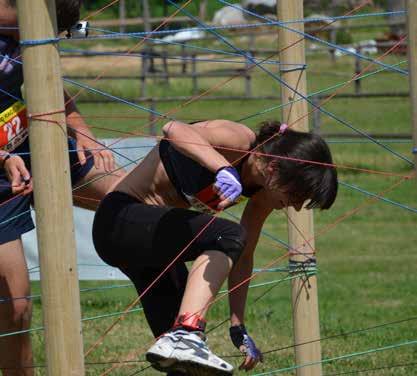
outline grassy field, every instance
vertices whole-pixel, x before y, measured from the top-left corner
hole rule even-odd
[[[417,340],[417,290],[416,214],[383,201],[371,201],[362,193],[340,185],[339,197],[332,210],[315,213],[316,242],[319,270],[318,274],[321,336],[335,338],[322,340],[323,359],[327,359],[409,341]],[[294,362],[289,281],[278,282],[287,275],[276,273],[262,273],[252,284],[275,281],[272,285],[251,288],[247,311],[247,326],[266,355],[264,363],[258,366],[252,375],[292,366]],[[134,363],[127,363],[110,374],[115,375],[157,375],[151,369],[137,372],[148,365],[142,362],[144,352],[153,340],[141,311],[128,315],[106,338],[103,344],[86,359],[88,375],[99,375],[111,366],[111,362],[124,361],[131,353]],[[379,99],[333,99],[323,107],[365,133],[410,133],[410,110],[407,98],[383,98]],[[371,143],[335,142],[329,139],[335,162],[340,165],[406,175],[412,172],[409,164]],[[97,131],[97,136],[122,137],[124,132],[148,133],[147,114],[122,104],[79,104],[89,125],[118,131]],[[243,101],[199,102],[181,108],[179,103],[159,104],[157,110],[164,113],[176,107],[175,118],[186,120],[220,118],[239,120],[273,106],[279,105],[279,101]],[[340,167],[339,180],[412,207],[417,208],[416,181],[408,180],[389,190],[400,178],[367,173]],[[417,358],[417,345],[411,345],[324,364],[324,375],[339,375],[360,370],[412,363]],[[308,56],[308,82],[309,94],[350,79],[353,74],[353,60],[348,57],[340,58],[334,63],[325,55]],[[121,311],[137,296],[132,286],[82,293],[82,316],[88,318]],[[129,74],[140,71],[139,61],[126,59],[117,66],[112,66],[111,57],[94,62],[64,61],[65,73],[97,74],[106,68],[110,73]],[[363,80],[363,92],[408,91],[407,77],[393,73],[380,73]],[[238,365],[240,360],[235,351],[228,338],[226,323],[209,334],[209,344],[216,353],[227,356],[233,364]],[[170,80],[170,85],[155,81],[149,89],[152,96],[191,95],[191,82],[184,79]],[[123,82],[103,81],[93,85],[123,98],[139,97],[139,81],[128,80]],[[286,252],[282,247],[267,238],[262,238],[257,249],[256,267],[262,267]],[[89,347],[117,317],[84,321],[85,349]],[[279,94],[279,84],[264,73],[258,71],[253,77],[255,95]],[[275,212],[269,219],[264,230],[286,241],[286,218],[284,212]],[[209,329],[228,317],[227,299],[222,299],[210,310]],[[417,366],[403,366],[366,373],[380,375],[417,375]],[[354,133],[323,114],[322,131],[328,133]],[[45,364],[41,332],[33,332],[36,364]],[[219,95],[235,95],[243,92],[244,82],[238,78],[220,90]],[[412,159],[411,142],[386,144],[398,153]],[[253,117],[245,123],[254,128],[263,119],[281,118],[279,109],[265,115]],[[41,326],[41,304],[36,300],[33,327]],[[81,288],[111,286],[115,282],[81,282]],[[383,59],[387,63],[396,63],[405,60],[404,55]],[[201,80],[201,91],[216,83],[211,80]],[[334,227],[329,226],[359,207],[356,213],[348,215]],[[202,65],[201,70],[213,69],[213,64]],[[346,94],[353,91],[352,84],[343,89]],[[380,326],[354,334],[350,332]],[[241,208],[235,208],[232,213],[239,215]],[[33,292],[39,291],[39,285],[34,283]],[[83,94],[81,98],[91,98],[93,94]],[[96,119],[96,114],[109,119]],[[138,116],[127,120],[123,116]],[[43,375],[45,370],[39,369],[38,374]],[[295,372],[286,372],[282,375],[291,375]],[[224,68],[219,62],[217,69]],[[390,324],[405,319],[402,323]]]

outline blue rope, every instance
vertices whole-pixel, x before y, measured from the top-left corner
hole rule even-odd
[[[32,212],[34,209],[32,208],[12,217],[0,222],[0,226],[1,226],[9,222],[22,216]],[[120,167],[120,169],[124,168],[134,163],[135,164],[136,164],[145,157],[141,157],[131,162],[130,162]],[[78,186],[72,190],[73,192],[78,190],[79,189],[83,188],[86,184],[80,186]],[[128,160],[130,160],[128,157],[124,156],[122,156]],[[97,180],[103,177],[99,177]],[[0,209],[1,207],[1,202],[0,204]],[[86,183],[89,184],[90,182]]]
[[[306,96],[298,92],[287,84],[281,79],[265,68],[256,63],[252,57],[248,54],[246,54],[247,58],[253,62],[257,66],[280,83],[284,85],[304,99],[314,107],[325,114],[363,136],[399,158],[407,162],[411,165],[415,165],[412,161],[393,150],[379,141],[371,137],[364,132],[354,127],[349,123],[326,110],[320,106],[318,106]],[[146,112],[154,114],[158,116],[164,117],[164,115],[158,112],[112,95],[98,89],[95,89],[87,85],[79,83],[65,78],[64,81],[83,88],[92,92],[94,92],[128,105],[135,108],[138,108]],[[241,54],[245,52],[233,46],[227,41],[224,42],[227,43],[233,48],[238,51],[241,51]],[[19,64],[23,63],[14,59],[10,59]],[[171,121],[176,119],[168,117]],[[4,92],[7,94],[12,95],[6,92]],[[189,13],[187,12],[183,10],[183,12]]]
[[[105,290],[107,290],[119,288],[124,288],[131,287],[134,285],[131,283],[129,284],[105,286],[104,286],[93,288],[88,288],[80,289],[80,293],[96,291]],[[0,297],[0,304],[3,303],[18,300],[34,300],[42,298],[41,294],[34,294],[36,295],[31,295],[12,298],[6,298]],[[38,271],[34,271],[38,273],[40,272]]]
[[[299,20],[285,21],[284,24],[295,24],[302,23],[306,24],[311,23],[315,23],[327,21],[348,20],[353,19],[357,19],[369,17],[374,17],[397,16],[401,15],[406,14],[406,11],[394,11],[390,12],[385,12],[365,13],[356,15],[342,16],[329,17],[315,18],[311,18]],[[275,25],[277,22],[267,22],[263,23],[246,24],[232,25],[227,25],[213,26],[212,28],[217,30],[228,29],[233,29],[250,28],[261,27],[267,25]],[[152,31],[147,34],[159,35],[157,34],[167,34],[182,31],[188,31],[201,30],[198,28],[185,28],[181,29],[166,30]],[[18,30],[18,27],[12,27],[0,26],[0,30]],[[78,39],[86,39],[84,38],[71,38],[71,40]],[[89,30],[94,30],[94,28],[89,27]],[[127,33],[119,33],[122,35]]]
[[[32,209],[32,208],[28,210],[12,217],[1,222],[0,225],[1,226],[9,222],[22,216],[32,212],[34,209]]]
[[[397,202],[384,197],[370,192],[363,189],[354,185],[343,182],[339,180],[339,184],[341,185],[360,192],[368,196],[373,197],[379,199],[379,200],[393,205],[409,211],[417,214],[417,209],[411,207]]]
[[[376,139],[375,139],[364,132],[354,127],[346,121],[338,118],[334,115],[320,106],[319,107],[320,111],[321,111],[329,116],[335,120],[341,123],[349,128],[355,132],[363,136],[369,140],[373,143],[381,147],[392,154],[396,156],[402,160],[408,163],[409,165],[414,166],[414,164],[411,160],[397,152],[381,142]],[[316,104],[315,107],[317,108]]]
[[[62,39],[60,38],[52,38],[48,39],[32,40],[21,40],[20,43],[21,46],[36,46],[50,44],[57,43]]]
[[[127,146],[115,147],[111,147],[111,150],[116,150],[135,149],[150,148],[154,146],[155,145],[140,145],[136,146]],[[106,147],[101,147],[103,148],[80,149],[69,149],[68,151],[71,153],[75,153],[81,151],[91,151],[89,152],[96,151],[100,151],[107,150],[110,148]],[[22,152],[20,153],[12,153],[13,155],[22,156],[26,156],[32,154],[29,152]]]
[[[290,248],[289,244],[278,238],[262,230],[261,233],[261,234],[270,239],[283,246],[288,250],[290,249]],[[229,211],[227,210],[225,210],[225,212],[228,216],[233,218],[236,220],[240,220],[240,218]]]
[[[153,55],[145,52],[139,53],[115,52],[109,52],[89,51],[73,49],[62,49],[59,51],[66,53],[79,53],[80,55],[91,56],[116,56],[139,57],[144,57],[151,56]],[[213,59],[195,58],[183,56],[163,56],[155,55],[154,58],[161,58],[163,57],[169,60],[191,61],[202,62],[212,62],[227,63],[242,64],[246,64],[246,61],[231,60],[221,59]],[[268,65],[295,65],[299,66],[301,64],[281,64],[279,61],[273,60],[266,61],[256,60],[260,63]],[[242,57],[241,55],[237,55],[238,57]]]
[[[22,101],[22,99],[18,97],[15,96],[9,92],[4,90],[0,88],[0,92],[18,101]],[[1,57],[2,57],[1,53],[0,56]]]
[[[414,165],[412,161],[398,153],[392,149],[378,141],[374,139],[364,132],[354,127],[347,122],[326,110],[320,106],[317,105],[307,97],[293,88],[289,86],[286,82],[276,75],[254,61],[250,54],[244,53],[246,52],[236,47],[231,43],[224,37],[215,31],[209,31],[218,37],[222,41],[227,45],[243,55],[246,55],[247,59],[249,60],[267,74],[305,100],[318,110],[329,116],[335,120],[343,124],[358,133],[367,138],[376,144],[395,155],[399,158],[405,161],[411,165]],[[202,24],[200,20],[195,17],[190,13],[184,9],[182,9],[175,3],[171,0],[166,1],[178,9],[183,13],[199,24]],[[223,0],[217,0],[228,5],[231,5]],[[389,68],[385,64],[385,68]]]
[[[363,60],[382,66],[388,69],[404,75],[408,75],[408,71],[403,70],[383,63],[361,54],[353,52],[348,49],[332,43],[326,41],[307,33],[286,26],[281,22],[275,22],[283,28],[300,35],[307,39],[315,41],[321,44],[324,44],[329,47],[339,50],[345,53],[362,59]],[[217,0],[224,4],[243,11],[243,12],[255,17],[266,20],[273,23],[273,20],[250,11],[239,7],[224,0]],[[187,11],[183,10],[184,14]],[[167,1],[171,2],[171,0],[167,0]]]
[[[281,23],[271,20],[267,22],[263,22],[246,24],[226,25],[208,26],[204,28],[193,27],[191,28],[184,28],[165,30],[158,30],[146,32],[142,32],[124,33],[114,32],[114,37],[144,36],[152,35],[156,36],[159,35],[174,34],[180,32],[191,31],[221,30],[234,29],[255,28],[267,26],[273,26],[288,25],[302,23],[306,24],[311,23],[328,22],[326,21],[332,22],[340,20],[346,20],[363,18],[368,17],[395,16],[402,15],[406,13],[405,11],[396,11],[394,12],[381,12],[360,14],[356,15],[315,18],[313,18],[298,20],[285,21]],[[94,28],[94,27],[87,28],[92,31],[103,31],[103,29]],[[86,38],[71,38],[72,40],[83,39]]]
[[[326,140],[327,143],[332,144],[357,144],[370,143],[370,141],[366,140],[346,140],[348,139],[343,140],[329,139],[331,140]],[[413,142],[411,140],[401,139],[386,139],[385,138],[384,143],[401,144],[405,144]]]
[[[373,349],[343,355],[331,358],[327,358],[320,361],[311,362],[284,368],[278,369],[268,372],[259,373],[253,376],[259,376],[274,375],[285,372],[291,371],[302,368],[307,367],[318,364],[324,364],[331,363],[337,360],[343,360],[348,359],[354,357],[367,355],[372,353],[390,350],[400,347],[413,345],[417,345],[417,340],[412,340],[404,342]]]
[[[70,79],[64,79],[64,81],[71,84],[85,89],[97,94],[99,94],[103,96],[128,105],[137,109],[139,109],[145,112],[153,114],[159,117],[165,118],[171,120],[176,120],[174,119],[175,118],[169,117],[155,110],[150,109],[124,99],[110,94],[98,89],[96,89],[90,86],[77,82]]]
[[[261,115],[274,111],[291,104],[302,100],[302,98],[298,98],[298,99],[282,104],[274,106],[271,107],[255,113],[256,114],[246,116],[246,117],[236,120],[236,122],[241,122],[255,117]],[[341,87],[346,84],[346,82],[342,82],[342,83],[329,87],[330,88],[320,90],[310,94],[306,97],[310,98],[315,97],[313,96],[319,95],[328,91]],[[358,78],[362,79],[366,78],[372,75],[382,72],[386,70],[385,68],[381,68],[377,70],[369,73]],[[399,65],[408,61],[405,60],[396,64],[394,65]]]
[[[94,93],[103,95],[104,96],[128,105],[133,107],[155,115],[161,117],[167,118],[171,120],[175,120],[174,118],[168,117],[156,111],[139,105],[121,98],[117,97],[105,92],[87,85],[79,83],[75,81],[68,79],[64,79],[64,81],[71,84],[82,88],[90,91]],[[14,96],[10,93],[4,90],[0,89],[0,91],[11,97],[24,103],[21,99]],[[15,59],[9,59],[21,65],[23,63]],[[1,57],[5,56],[0,54],[0,58]]]
[[[159,39],[150,38],[146,38],[146,41],[152,41],[158,44],[172,45],[179,46],[191,49],[199,50],[207,52],[215,53],[232,56],[241,57],[243,55],[232,52],[223,50],[221,50],[215,49],[193,45],[186,43],[176,42],[170,41],[166,41]],[[114,34],[118,34],[115,32],[105,30],[101,30],[104,32],[108,32]],[[104,39],[111,39],[112,35],[108,36],[107,34]],[[287,63],[284,65],[298,65],[300,64],[295,64]],[[265,63],[265,58],[264,61],[260,60],[260,63]],[[96,37],[89,37],[89,39],[93,39]],[[144,39],[146,37],[140,37]],[[277,64],[281,64],[278,61]],[[102,29],[98,29],[96,30],[100,30]]]

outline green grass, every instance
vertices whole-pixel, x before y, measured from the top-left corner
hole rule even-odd
[[[371,201],[355,214],[347,217],[332,229],[326,229],[345,214],[362,205],[369,199],[360,193],[341,186],[337,200],[332,210],[315,213],[316,244],[319,263],[318,275],[321,337],[337,335],[335,339],[322,340],[323,359],[417,339],[417,324],[413,321],[348,335],[352,331],[417,316],[416,290],[417,286],[416,264],[417,220],[415,214],[381,201]],[[291,311],[290,284],[284,281],[255,303],[256,299],[270,287],[259,287],[251,290],[247,311],[247,326],[264,352],[293,344]],[[332,99],[325,108],[364,132],[371,133],[410,133],[410,106],[407,98],[384,99]],[[86,362],[107,362],[123,360],[133,349],[138,351],[133,359],[140,360],[152,340],[143,313],[131,313],[107,336],[102,345],[87,358]],[[79,104],[80,109],[90,125],[118,131],[95,130],[98,136],[124,137],[125,132],[148,133],[148,114],[121,104]],[[182,108],[176,103],[157,104],[157,110],[163,113],[178,107],[175,118],[187,120],[218,118],[237,120],[272,106],[278,105],[280,101],[241,101],[197,102]],[[412,171],[407,164],[373,144],[330,144],[336,164],[366,169],[408,174]],[[341,58],[334,63],[326,55],[308,58],[308,80],[309,93],[321,90],[348,79],[353,75],[353,60],[347,57]],[[417,356],[416,345],[331,363],[324,366],[324,375],[397,364],[414,362]],[[82,313],[84,318],[121,311],[137,296],[132,287],[81,294]],[[399,178],[383,176],[340,168],[339,179],[374,193],[381,193],[390,188]],[[363,80],[363,92],[408,91],[407,78],[391,73],[381,73]],[[191,81],[172,79],[169,86],[162,82],[151,82],[149,89],[151,96],[191,95]],[[269,353],[252,374],[286,367],[294,364],[293,348]],[[417,208],[416,181],[408,180],[387,193],[386,198]],[[283,248],[267,238],[262,238],[257,249],[256,267],[262,267],[284,253]],[[104,90],[127,98],[139,96],[139,82],[131,80],[122,82],[100,82],[98,86]],[[236,353],[227,337],[227,324],[209,334],[209,344],[216,353],[224,355]],[[116,318],[112,317],[83,323],[86,350]],[[256,95],[280,93],[279,85],[263,73],[253,75],[253,90]],[[281,211],[270,216],[264,230],[286,241],[286,217]],[[209,328],[228,317],[227,301],[223,299],[210,310]],[[322,114],[322,131],[327,133],[352,132]],[[36,364],[44,364],[42,332],[35,332],[32,336],[34,342]],[[417,368],[398,367],[391,370],[380,370],[373,374],[402,376],[417,375]],[[243,80],[236,80],[215,94],[236,95],[243,92]],[[115,375],[129,375],[146,365],[139,363],[126,365],[110,374]],[[255,117],[246,123],[252,127],[266,118],[280,118],[280,109],[266,115]],[[411,158],[411,144],[389,144],[398,153]],[[33,328],[41,325],[41,304],[37,300],[34,307]],[[281,274],[264,273],[253,281],[257,283],[283,278]],[[109,365],[87,366],[87,375],[100,375]],[[117,283],[112,281],[81,282],[81,287],[105,286]],[[211,80],[201,80],[201,90],[211,87],[215,82]],[[405,58],[401,56],[387,58],[384,62],[395,63]],[[128,67],[117,69],[121,74],[131,72]],[[157,375],[152,370],[145,370],[142,375]],[[342,92],[352,92],[352,85],[348,85]],[[231,362],[237,366],[240,360],[232,357]],[[39,284],[33,283],[33,291],[39,291]],[[92,118],[88,116],[101,115],[107,119]],[[99,73],[103,67],[97,64],[95,72]],[[239,215],[241,208],[235,208],[231,211]],[[134,115],[137,119],[118,117]],[[92,94],[82,94],[85,99]],[[210,65],[201,69],[213,69]]]

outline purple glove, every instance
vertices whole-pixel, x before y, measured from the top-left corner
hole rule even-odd
[[[224,198],[230,200],[231,202],[235,202],[237,198],[241,195],[242,191],[242,186],[240,181],[240,177],[237,171],[234,167],[230,166],[220,168],[216,173],[215,180],[215,186],[219,191],[218,193],[224,196]]]
[[[246,329],[244,325],[240,325],[238,326],[232,326],[229,331],[231,339],[236,348],[242,351],[241,347],[244,346],[244,351],[246,355],[252,358],[262,362],[263,356],[261,352],[257,347],[254,341],[247,333]]]
[[[245,351],[246,355],[248,355],[252,358],[261,360],[262,362],[263,357],[261,351],[257,348],[255,343],[253,339],[247,334],[243,334],[243,344],[245,347]]]

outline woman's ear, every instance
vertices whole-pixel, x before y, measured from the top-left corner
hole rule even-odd
[[[278,161],[274,159],[274,160],[269,161],[267,164],[266,169],[269,175],[270,174],[276,174],[276,173],[278,169]]]
[[[266,184],[271,187],[276,185],[278,182],[278,161],[276,160],[270,160],[265,166],[264,171],[264,175],[266,178]]]

